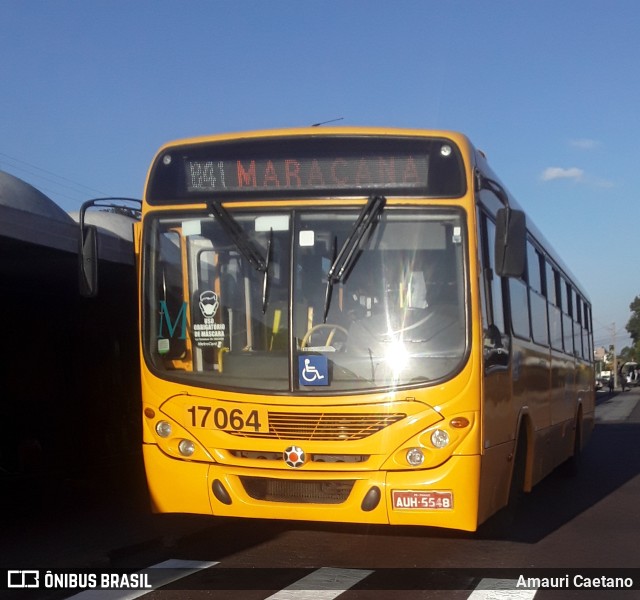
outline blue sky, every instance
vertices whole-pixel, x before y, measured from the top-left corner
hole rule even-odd
[[[101,195],[141,196],[148,165],[159,146],[172,139],[210,133],[305,125],[342,116],[342,124],[452,129],[463,132],[488,155],[490,163],[584,286],[593,301],[596,344],[628,344],[629,304],[640,291],[637,251],[640,222],[640,3],[633,0],[446,1],[418,0],[261,0],[135,0],[3,0],[0,4],[0,167],[39,188],[66,210],[75,210],[84,199]]]

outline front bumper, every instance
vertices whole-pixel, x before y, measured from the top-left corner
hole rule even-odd
[[[144,444],[144,456],[153,508],[157,512],[177,512],[210,514],[218,516],[380,524],[435,526],[473,531],[477,528],[480,456],[453,456],[441,466],[433,469],[397,471],[316,471],[245,468],[177,460],[167,456],[154,444]],[[402,506],[392,501],[393,489],[421,493],[431,491],[448,492],[453,500],[449,507]]]

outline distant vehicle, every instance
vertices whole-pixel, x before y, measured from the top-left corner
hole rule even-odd
[[[638,363],[634,361],[630,361],[624,363],[621,369],[621,374],[625,377],[626,381],[629,386],[634,386],[638,384],[638,380],[640,376],[638,369]]]

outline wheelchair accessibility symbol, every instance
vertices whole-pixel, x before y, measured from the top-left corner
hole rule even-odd
[[[319,355],[310,355],[306,356],[299,356],[299,385],[304,386],[325,386],[329,385],[328,365],[328,361],[327,357]]]

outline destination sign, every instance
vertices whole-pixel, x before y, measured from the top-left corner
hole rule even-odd
[[[466,185],[461,156],[456,146],[449,140],[414,136],[318,135],[243,139],[194,143],[171,147],[158,156],[152,168],[147,189],[147,201],[152,204],[170,204],[178,202],[192,202],[197,198],[236,200],[255,198],[300,198],[350,196],[368,196],[377,192],[388,196],[439,197],[458,197],[465,193]]]
[[[285,190],[316,190],[327,191],[360,188],[374,189],[385,188],[411,189],[418,187],[426,189],[428,185],[429,155],[386,156],[361,156],[306,158],[270,158],[235,160],[186,160],[187,191],[192,192],[232,192],[280,189]]]

